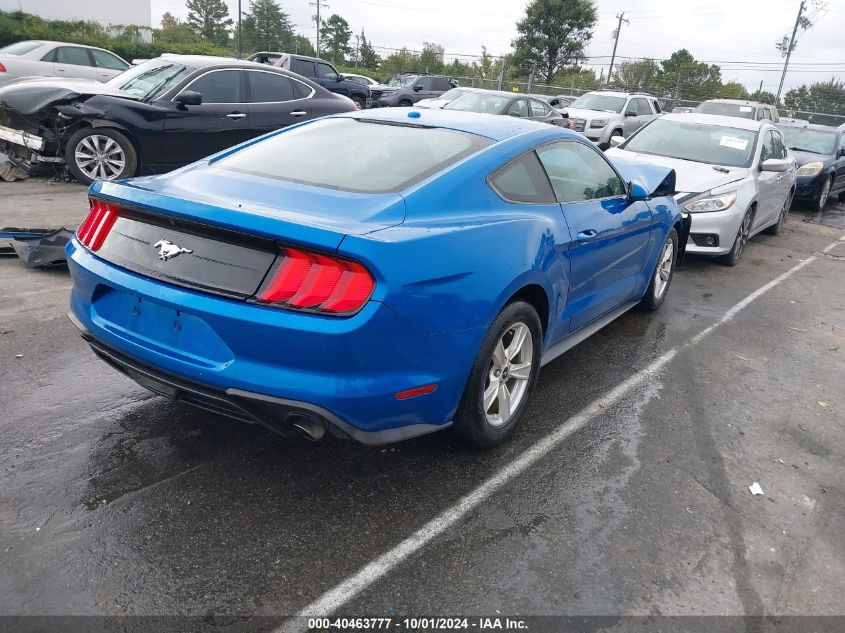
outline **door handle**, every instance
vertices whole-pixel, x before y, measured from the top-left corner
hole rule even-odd
[[[296,110],[289,113],[292,116],[297,117],[301,117],[306,115],[308,113],[305,111],[300,110]]]
[[[242,119],[246,117],[248,115],[245,113],[240,113],[234,112],[236,113],[231,113],[227,115],[226,114],[227,118],[234,120]]]
[[[599,232],[593,229],[589,229],[580,232],[577,236],[577,241],[589,241],[593,239]]]

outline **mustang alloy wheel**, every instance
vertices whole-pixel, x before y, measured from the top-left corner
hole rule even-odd
[[[666,241],[660,251],[652,278],[648,288],[641,302],[644,307],[654,311],[662,305],[674,275],[677,260],[678,238],[677,231],[673,228],[667,237]]]
[[[72,135],[67,144],[65,152],[65,159],[68,169],[78,181],[88,184],[96,180],[116,180],[134,175],[137,167],[137,155],[131,143],[124,134],[110,128],[83,128]]]
[[[476,446],[489,447],[502,443],[514,432],[526,408],[539,374],[542,326],[536,310],[528,302],[516,301],[506,306],[496,318],[487,333],[474,363],[454,420],[455,429],[467,440]]]
[[[517,322],[501,336],[494,350],[491,360],[483,396],[486,421],[492,426],[499,427],[507,424],[526,396],[529,380],[531,376],[533,356],[533,339],[530,329],[523,323]]]

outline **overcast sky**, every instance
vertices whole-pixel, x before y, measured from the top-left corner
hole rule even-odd
[[[763,88],[776,93],[780,76],[781,56],[773,44],[792,29],[800,0],[711,0],[707,2],[660,0],[598,0],[599,19],[589,51],[592,66],[607,68],[613,44],[611,35],[616,26],[616,15],[624,8],[630,24],[623,24],[617,56],[665,58],[678,48],[687,47],[699,61],[721,62],[723,81],[738,80],[752,92],[763,82]],[[461,54],[478,55],[483,44],[494,54],[506,54],[516,33],[515,23],[524,13],[527,0],[329,0],[324,19],[333,13],[339,14],[349,22],[355,34],[363,27],[372,44],[382,47],[420,49],[425,40],[445,46],[447,57]],[[842,27],[845,23],[845,0],[807,0],[809,16],[816,16],[814,27],[801,35],[786,78],[785,90],[804,83],[829,79],[833,74],[845,78],[845,46]],[[297,31],[314,40],[315,32],[312,16],[315,10],[307,0],[280,0],[279,4],[291,17]],[[153,24],[157,25],[166,10],[183,19],[187,13],[183,0],[152,0]],[[228,0],[234,18],[237,12],[237,0]],[[243,0],[244,11],[248,11],[249,0]],[[382,55],[390,52],[378,49]]]

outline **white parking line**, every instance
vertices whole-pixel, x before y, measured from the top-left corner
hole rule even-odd
[[[390,572],[401,563],[458,523],[471,511],[480,505],[494,493],[547,455],[568,437],[586,425],[591,419],[605,412],[648,378],[661,370],[682,350],[695,345],[718,328],[730,321],[751,303],[817,259],[812,255],[747,296],[727,311],[718,321],[691,338],[688,342],[666,352],[652,363],[618,385],[603,397],[594,401],[568,420],[557,429],[537,442],[452,506],[428,522],[409,537],[383,554],[300,610],[296,617],[278,629],[275,633],[293,633],[307,629],[302,618],[331,615],[363,591]],[[844,236],[824,249],[825,254],[845,240]]]

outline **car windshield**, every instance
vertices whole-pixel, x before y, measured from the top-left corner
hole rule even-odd
[[[408,87],[412,85],[416,80],[418,76],[412,75],[396,75],[389,78],[386,85],[399,88],[404,87]]]
[[[43,43],[39,41],[23,41],[0,48],[0,53],[17,56],[23,55],[42,46]]]
[[[472,92],[474,93],[466,93],[446,105],[444,109],[472,112],[494,114],[499,114],[511,98],[508,96]]]
[[[362,193],[382,193],[400,191],[491,144],[490,139],[460,131],[403,124],[347,118],[330,118],[311,123],[276,134],[216,161],[213,166],[225,169],[316,186]]]
[[[454,100],[467,92],[464,89],[454,88],[443,93],[439,98],[440,99],[448,101]]]
[[[673,120],[662,118],[654,121],[643,128],[622,146],[624,150],[710,164],[737,167],[750,165],[758,132],[730,127]]]
[[[832,130],[831,131],[806,128],[784,126],[779,128],[783,132],[789,149],[795,151],[803,151],[825,155],[833,155],[836,138],[836,132]]]
[[[126,71],[106,82],[106,85],[125,91],[144,100],[150,100],[155,99],[192,72],[194,69],[160,58],[145,62]]]
[[[569,105],[574,109],[582,109],[621,113],[626,101],[624,97],[596,94],[585,94],[574,101]]]
[[[750,105],[745,105],[728,103],[712,102],[704,102],[695,109],[695,113],[700,113],[727,116],[744,118],[754,120],[755,118],[755,107]]]

